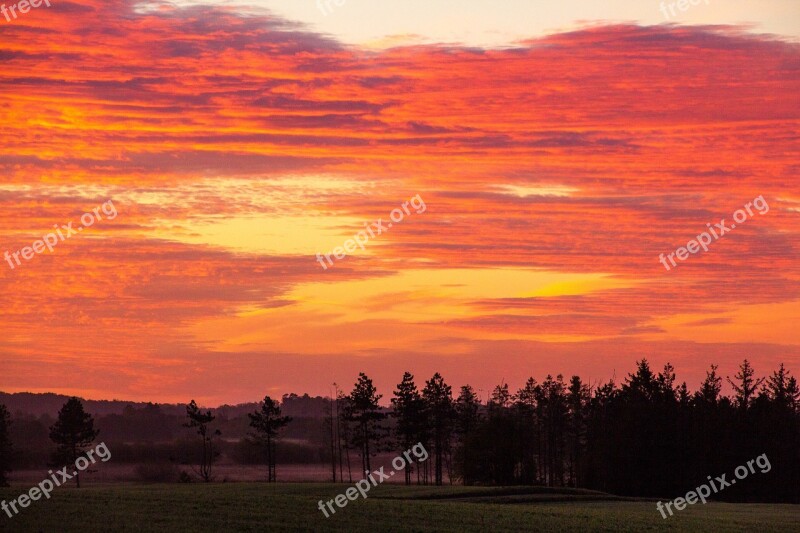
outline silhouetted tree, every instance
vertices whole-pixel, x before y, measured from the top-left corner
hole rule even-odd
[[[504,485],[516,484],[519,472],[517,467],[520,461],[521,451],[521,443],[518,419],[510,408],[514,399],[507,384],[503,383],[494,388],[487,403],[487,417],[483,431],[484,463],[479,480],[483,483],[490,483]],[[502,434],[503,438],[493,438],[492,435],[498,436]]]
[[[724,467],[724,459],[720,455],[719,451],[721,447],[727,447],[732,444],[726,441],[729,432],[727,428],[732,424],[733,409],[729,399],[721,394],[722,386],[722,379],[717,373],[718,365],[711,365],[710,370],[706,371],[706,376],[695,393],[689,407],[688,420],[689,427],[686,431],[689,435],[690,441],[689,452],[692,458],[689,462],[689,471],[717,471]]]
[[[547,436],[545,452],[546,456],[547,482],[548,486],[564,486],[565,442],[567,420],[567,409],[566,386],[563,376],[559,374],[554,381],[549,374],[542,384],[543,399],[545,408],[543,412],[544,429]]]
[[[745,359],[739,369],[739,372],[734,376],[737,382],[733,382],[729,377],[728,380],[735,392],[735,400],[736,404],[740,409],[745,410],[749,407],[757,389],[763,383],[764,378],[755,379],[755,371],[747,359]]]
[[[630,375],[626,378],[626,382],[622,385],[621,392],[626,399],[633,401],[650,401],[655,399],[659,396],[660,390],[659,382],[651,370],[649,364],[646,359],[637,362],[637,368],[636,373]]]
[[[716,406],[720,397],[722,385],[722,378],[718,376],[716,372],[718,367],[717,365],[711,365],[711,370],[706,372],[706,377],[696,395],[697,400],[703,402],[712,406]]]
[[[337,418],[334,406],[335,399],[331,396],[325,406],[323,411],[324,421],[327,427],[326,436],[329,440],[330,450],[330,457],[332,473],[332,482],[336,484],[337,478],[337,446],[336,444],[338,436],[336,430]]]
[[[793,407],[800,397],[800,393],[796,390],[796,380],[792,386],[792,378],[789,372],[785,369],[785,365],[781,363],[779,369],[773,372],[772,376],[769,377],[765,386],[765,390],[769,397],[778,407],[793,410]]]
[[[268,482],[276,482],[276,441],[279,431],[289,423],[293,418],[281,415],[281,409],[279,404],[266,395],[258,410],[253,413],[249,413],[250,422],[250,426],[256,430],[256,438],[261,441],[265,448],[267,458],[268,470]]]
[[[542,449],[542,442],[540,438],[540,427],[537,412],[538,400],[541,396],[541,388],[533,377],[529,377],[524,386],[516,393],[515,404],[520,432],[520,482],[527,484],[535,484],[538,480],[539,473],[537,465]]]
[[[397,390],[393,392],[394,396],[391,400],[393,415],[396,419],[395,432],[396,441],[403,450],[408,450],[414,445],[421,441],[422,433],[424,405],[420,394],[414,381],[413,374],[405,372],[401,382],[397,386]],[[405,468],[405,485],[411,485],[412,465],[407,461]]]
[[[432,436],[434,463],[434,479],[437,486],[443,484],[443,466],[450,449],[450,441],[454,411],[451,386],[447,385],[441,375],[437,372],[426,384],[422,394],[427,410]]]
[[[371,457],[379,452],[381,439],[384,435],[384,429],[380,423],[386,416],[379,407],[379,401],[382,395],[378,395],[371,379],[361,372],[353,390],[349,396],[349,400],[347,408],[347,419],[355,424],[352,438],[355,445],[359,448],[362,459],[362,472],[371,472]]]
[[[82,402],[76,397],[72,397],[59,409],[57,421],[50,429],[50,439],[57,444],[57,448],[54,459],[60,464],[69,463],[74,464],[79,457],[84,457],[86,448],[90,447],[100,432],[94,429],[94,420],[91,415],[85,412]],[[80,489],[80,471],[76,469],[76,485]]]
[[[475,432],[480,422],[480,410],[481,406],[479,398],[471,386],[463,385],[455,404],[455,431],[460,440],[460,444],[456,451],[461,479],[466,486],[474,483],[476,477],[473,450],[479,443],[474,442]]]
[[[569,484],[574,487],[582,486],[585,467],[585,456],[587,441],[587,430],[589,414],[588,410],[591,398],[590,388],[583,384],[579,376],[575,375],[571,378],[567,396],[568,412],[567,445],[567,451],[569,463]]]
[[[352,474],[352,468],[350,456],[351,442],[354,431],[352,427],[352,421],[350,417],[352,401],[350,397],[337,388],[335,407],[337,414],[336,420],[337,446],[337,450],[339,459],[340,475],[340,481],[344,481],[342,468],[343,464],[343,455],[346,460],[349,482],[353,483]]]
[[[349,425],[345,415],[347,414],[345,407],[348,401],[347,398],[339,388],[337,383],[333,382],[334,394],[326,404],[324,414],[330,440],[332,479],[334,483],[337,481],[337,465],[338,467],[338,477],[339,481],[344,482],[343,468],[345,453],[346,450],[348,473],[350,481],[352,483],[352,474],[350,466],[349,443],[350,434],[349,429]]]
[[[661,470],[660,462],[664,460],[665,454],[672,453],[674,446],[675,420],[671,410],[676,404],[674,391],[671,387],[674,382],[671,366],[665,367],[665,372],[658,375],[653,373],[646,358],[637,363],[636,372],[628,376],[622,385],[617,401],[612,403],[612,419],[614,426],[611,460],[617,470],[606,473],[609,477],[609,490],[616,493],[626,492],[653,495],[657,489],[651,481]],[[670,486],[673,482],[672,472],[667,472],[663,481],[664,486]],[[629,450],[636,450],[642,453],[631,454]]]
[[[184,427],[197,429],[197,433],[201,438],[202,444],[200,461],[198,474],[204,482],[208,482],[212,481],[212,465],[218,453],[214,448],[213,437],[222,435],[219,429],[213,430],[209,428],[209,424],[214,421],[216,417],[212,415],[210,409],[204,412],[200,410],[195,401],[193,399],[186,407],[186,414],[189,421],[183,425]]]
[[[494,409],[506,409],[511,405],[513,398],[509,391],[508,384],[504,383],[500,385],[497,385],[493,391],[489,402],[489,406]]]
[[[789,400],[790,407],[795,413],[800,414],[800,388],[798,385],[797,379],[792,375],[788,380],[786,391],[787,396]]]
[[[344,393],[339,389],[338,384],[335,382],[333,383],[335,396],[334,407],[333,411],[335,424],[335,457],[338,458],[339,474],[340,481],[344,482],[343,471],[343,447],[347,447],[347,439],[343,438],[342,429],[343,424],[347,424],[343,420],[341,409],[341,405],[344,400]],[[349,449],[347,455],[348,474],[351,483],[352,481],[352,474],[350,468]],[[335,483],[335,474],[334,481]]]
[[[589,421],[587,432],[587,474],[585,486],[605,491],[611,491],[613,464],[617,452],[616,448],[618,440],[615,435],[614,413],[620,393],[613,379],[607,383],[596,388],[590,402]]]

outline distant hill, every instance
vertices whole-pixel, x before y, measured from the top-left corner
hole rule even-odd
[[[185,404],[158,404],[117,400],[82,400],[86,411],[93,416],[102,441],[113,447],[116,461],[122,463],[133,463],[155,460],[188,463],[187,443],[195,437],[194,431],[185,429],[186,409]],[[49,429],[55,421],[58,412],[70,396],[52,393],[0,393],[0,404],[4,404],[11,413],[11,436],[16,445],[13,456],[14,469],[35,468],[47,464],[52,455],[53,444],[49,437]],[[283,413],[293,418],[292,423],[281,432],[284,439],[280,446],[280,453],[284,460],[297,463],[321,462],[328,447],[325,441],[325,425],[320,421],[329,399],[291,394],[282,398]],[[263,460],[263,451],[246,440],[251,431],[248,415],[258,409],[257,402],[235,405],[225,405],[211,409],[216,417],[213,428],[221,430],[224,440],[217,445],[226,458],[236,464],[256,464]]]
[[[52,393],[8,393],[0,392],[0,404],[4,404],[12,414],[21,414],[39,417],[43,415],[55,416],[70,396]],[[296,394],[287,394],[281,399],[283,414],[295,417],[323,418],[324,414],[324,409],[327,399],[322,397],[312,397],[307,394],[300,396]],[[137,409],[155,405],[149,402],[135,402],[119,400],[86,400],[81,398],[85,408],[90,413],[96,416],[103,416],[123,413],[128,406]],[[257,401],[235,405],[224,405],[216,408],[211,407],[217,415],[231,419],[239,417],[256,410],[258,405]],[[162,413],[181,417],[185,415],[185,404],[154,404],[159,406]]]
[[[35,416],[48,415],[55,417],[59,410],[71,396],[49,393],[6,393],[0,392],[0,403],[4,404],[12,414],[26,414]],[[143,406],[147,403],[128,402],[117,400],[82,400],[86,410],[96,416],[100,416],[112,414],[121,414],[127,405]],[[169,406],[163,406],[166,411]]]

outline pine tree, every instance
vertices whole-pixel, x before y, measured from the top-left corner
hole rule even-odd
[[[356,427],[353,433],[353,440],[360,450],[362,459],[362,471],[371,473],[371,457],[379,452],[381,440],[383,436],[383,427],[379,424],[386,416],[379,407],[379,401],[383,395],[378,395],[371,379],[367,377],[365,373],[361,373],[349,397],[348,414],[348,419],[355,423]]]
[[[706,372],[706,377],[701,385],[700,389],[695,396],[698,400],[713,406],[717,405],[719,400],[722,386],[722,378],[718,376],[716,372],[718,367],[717,365],[711,365],[711,370]]]
[[[472,387],[468,385],[463,385],[455,404],[455,429],[460,441],[457,457],[460,457],[460,466],[461,474],[464,485],[471,485],[474,480],[473,470],[475,470],[471,450],[473,446],[472,437],[480,422],[480,400]]]
[[[280,430],[288,424],[293,418],[281,415],[281,409],[279,404],[268,396],[265,396],[259,410],[248,414],[250,421],[250,426],[254,428],[257,432],[256,436],[264,445],[266,450],[268,470],[268,482],[276,482],[276,439]]]
[[[213,422],[216,417],[212,415],[210,410],[203,412],[199,409],[195,401],[193,399],[186,408],[187,416],[189,420],[184,427],[197,429],[197,434],[200,435],[202,442],[202,453],[199,468],[199,475],[204,482],[208,482],[212,481],[212,465],[214,460],[218,454],[214,449],[213,437],[222,435],[219,429],[213,431],[209,428],[209,424]]]
[[[502,410],[508,408],[514,397],[510,394],[508,384],[504,383],[496,386],[492,393],[491,399],[489,401],[489,407],[493,409],[498,409]]]
[[[85,412],[83,405],[77,397],[71,397],[62,407],[59,411],[57,421],[50,429],[50,437],[57,445],[55,458],[58,463],[74,463],[80,457],[84,457],[86,448],[90,447],[100,432],[94,429],[94,420],[92,416]],[[77,488],[80,488],[80,473],[78,470],[75,476]]]
[[[445,383],[441,375],[437,372],[427,383],[423,391],[423,396],[431,422],[433,444],[434,448],[434,479],[437,486],[443,484],[443,467],[446,455],[449,451],[450,440],[454,411],[451,387]]]
[[[786,392],[789,399],[789,404],[792,410],[800,415],[800,387],[798,387],[798,383],[795,377],[793,376],[788,379],[787,388]]]
[[[779,369],[772,374],[768,379],[765,388],[770,399],[782,408],[793,409],[794,405],[798,398],[796,388],[796,380],[794,383],[794,391],[791,381],[793,379],[789,371],[785,370],[785,365],[781,363]]]
[[[393,409],[393,415],[397,421],[395,429],[396,440],[402,449],[407,450],[417,443],[421,441],[421,428],[423,424],[423,405],[422,398],[415,384],[413,375],[409,372],[405,372],[402,379],[401,383],[397,385],[397,390],[393,392],[394,397],[391,401]],[[406,463],[405,470],[405,484],[410,486],[411,482],[412,467],[411,463]]]
[[[579,376],[575,375],[571,377],[567,398],[569,423],[568,421],[567,440],[570,484],[574,487],[579,487],[583,478],[583,467],[587,436],[588,412],[591,396],[589,387],[582,382]]]
[[[741,384],[738,384],[729,378],[727,378],[735,392],[736,405],[742,410],[746,410],[751,404],[757,389],[764,381],[764,378],[754,379],[755,371],[746,358],[740,366],[739,372],[733,377]]]
[[[539,439],[539,422],[536,411],[538,398],[542,392],[534,377],[529,377],[524,386],[518,390],[515,399],[515,406],[520,430],[521,478],[525,484],[534,484],[537,480],[538,473],[537,464],[537,457],[541,451]]]
[[[554,381],[549,374],[542,384],[542,389],[545,395],[544,401],[545,407],[544,411],[546,455],[547,470],[549,474],[548,481],[549,486],[564,486],[564,455],[567,413],[566,385],[563,380],[563,376],[559,374]]]
[[[657,379],[652,372],[646,359],[637,362],[637,370],[635,374],[629,374],[625,382],[622,386],[622,393],[631,400],[639,400],[650,401],[656,398],[663,389],[665,381],[663,377],[661,384]]]
[[[683,408],[688,407],[691,399],[691,395],[689,392],[686,382],[683,382],[677,390],[677,396],[679,405]]]
[[[676,376],[674,367],[670,363],[666,363],[662,372],[658,374],[656,380],[661,394],[665,400],[675,400],[676,396],[678,392],[675,386]]]

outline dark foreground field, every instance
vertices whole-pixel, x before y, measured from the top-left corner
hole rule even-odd
[[[537,488],[490,488],[381,486],[372,490],[366,500],[357,499],[326,520],[317,507],[318,499],[328,500],[343,492],[349,485],[317,484],[222,484],[107,486],[56,489],[50,501],[36,501],[14,518],[0,517],[0,531],[51,532],[83,532],[128,531],[135,532],[264,531],[544,531],[673,531],[744,532],[797,531],[800,524],[800,506],[710,503],[704,506],[695,505],[664,521],[656,510],[654,501],[629,501],[590,491],[559,491]],[[0,499],[15,499],[24,489],[0,489]]]

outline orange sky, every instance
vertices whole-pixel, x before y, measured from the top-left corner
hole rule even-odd
[[[0,262],[0,389],[152,401],[242,402],[289,392],[327,394],[332,381],[349,388],[360,370],[370,374],[385,396],[408,369],[421,381],[439,370],[453,387],[468,383],[484,392],[503,380],[518,388],[528,376],[577,373],[593,383],[623,376],[644,356],[659,367],[669,359],[694,389],[711,362],[731,376],[741,358],[749,357],[762,375],[782,363],[800,373],[799,177],[800,44],[734,27],[600,25],[525,41],[504,49],[431,44],[378,50],[346,45],[285,19],[212,7],[133,9],[127,0],[79,0],[32,11],[11,24],[0,20],[0,207],[0,253],[14,252],[111,198],[119,213],[13,269]],[[657,260],[761,194],[770,206],[668,273]],[[356,252],[323,271],[314,254],[331,250],[417,193],[425,200],[426,212],[412,214]]]

